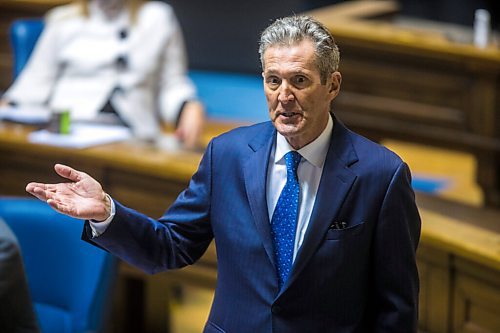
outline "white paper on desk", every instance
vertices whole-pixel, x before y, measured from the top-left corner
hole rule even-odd
[[[22,123],[27,124],[35,124],[48,123],[50,119],[51,115],[50,110],[46,107],[33,105],[31,106],[14,107],[10,106],[0,107],[0,119],[10,121]]]
[[[98,145],[127,140],[132,137],[131,130],[123,126],[90,124],[80,124],[76,123],[71,125],[71,133],[67,135],[63,134],[52,133],[47,130],[41,130],[30,133],[28,140],[33,143],[51,145],[72,148],[85,148]]]

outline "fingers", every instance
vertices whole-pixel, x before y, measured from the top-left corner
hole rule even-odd
[[[179,140],[180,142],[184,142],[185,138],[184,140],[185,135],[183,129],[179,127],[175,130],[174,135],[178,141]]]
[[[57,197],[53,191],[53,185],[49,185],[40,183],[29,183],[26,187],[26,191],[41,200],[46,202],[50,206],[57,211],[64,214],[72,216],[72,211],[69,206],[57,198]]]
[[[26,191],[39,199],[43,201],[47,201],[47,197],[46,190],[45,190],[47,186],[46,184],[31,182],[33,183],[29,183],[26,187]]]
[[[32,182],[33,183],[29,183],[26,187],[26,191],[39,199],[43,201],[46,201],[50,199],[53,199],[56,194],[57,190],[57,184],[47,184]]]
[[[57,174],[74,182],[77,182],[81,180],[83,173],[76,170],[68,166],[61,164],[55,164],[54,168]]]
[[[188,149],[192,149],[196,148],[197,145],[199,140],[198,136],[192,132],[188,132],[184,131],[181,129],[176,129],[175,134],[176,138],[182,143],[183,147]]]
[[[47,202],[47,204],[55,210],[66,215],[68,215],[74,217],[79,218],[78,216],[74,216],[74,214],[72,214],[72,210],[69,207],[69,206],[58,200],[57,199],[49,198],[46,202]]]
[[[191,149],[195,148],[198,142],[199,138],[199,134],[195,131],[190,131],[192,132],[185,132],[182,139],[183,139],[183,142],[186,148],[190,148]]]

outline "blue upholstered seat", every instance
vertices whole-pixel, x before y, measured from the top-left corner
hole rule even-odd
[[[117,261],[112,255],[85,242],[80,239],[83,227],[83,221],[57,213],[45,203],[32,198],[0,198],[0,216],[10,227],[19,240],[31,294],[37,316],[43,333],[69,333],[98,332],[104,325],[108,316],[117,269]]]
[[[26,64],[39,36],[43,30],[44,24],[41,19],[34,18],[32,19],[19,19],[14,21],[11,25],[9,30],[11,46],[14,54],[13,63],[13,77],[16,78]]]
[[[188,73],[197,88],[200,100],[205,104],[208,117],[212,119],[254,123],[260,122],[268,120],[268,109],[263,89],[263,81],[262,76],[256,74],[234,73],[210,71],[192,70]]]

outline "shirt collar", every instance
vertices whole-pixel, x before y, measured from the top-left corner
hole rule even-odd
[[[333,125],[333,121],[331,116],[329,115],[327,125],[323,131],[315,140],[298,150],[302,157],[314,166],[321,168],[323,167],[331,140]],[[277,134],[276,149],[274,160],[275,164],[279,163],[284,157],[284,155],[290,151],[294,150],[287,141],[285,137],[278,132]]]

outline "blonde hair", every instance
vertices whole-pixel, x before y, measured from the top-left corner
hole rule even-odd
[[[132,24],[133,23],[135,23],[137,19],[138,12],[141,6],[146,0],[123,0],[125,1],[125,5],[129,11]],[[83,16],[88,17],[89,15],[89,8],[88,4],[90,0],[75,0],[76,3],[80,5],[81,10]]]

